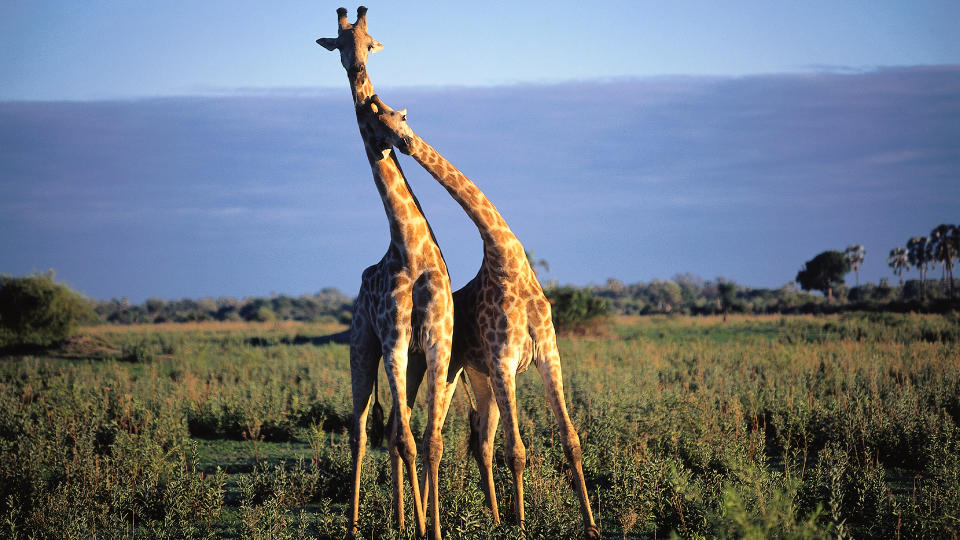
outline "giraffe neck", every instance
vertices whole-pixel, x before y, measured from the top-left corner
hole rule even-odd
[[[383,203],[389,226],[391,245],[404,254],[418,254],[423,243],[429,237],[436,245],[436,239],[423,213],[419,202],[410,188],[392,149],[389,154],[376,160],[376,156],[370,156],[370,161],[374,176],[374,181]]]
[[[423,241],[429,236],[437,244],[433,232],[423,213],[419,202],[410,188],[392,147],[387,155],[378,152],[373,129],[363,121],[358,112],[358,125],[374,177],[374,181],[383,203],[388,222],[392,247],[404,255],[415,254]],[[348,76],[355,107],[366,103],[374,94],[374,88],[365,68],[354,72],[349,72]]]
[[[358,70],[352,70],[348,72],[348,78],[355,107],[367,102],[375,93],[373,85],[368,75],[366,68]]]
[[[499,267],[514,267],[518,258],[527,261],[522,246],[497,209],[474,183],[431,146],[418,136],[414,135],[408,143],[409,154],[439,182],[462,207],[477,227],[484,242],[485,259]]]

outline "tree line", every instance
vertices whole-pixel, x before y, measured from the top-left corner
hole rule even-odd
[[[892,248],[886,262],[898,279],[901,292],[913,298],[915,286],[904,288],[911,284],[903,282],[903,272],[915,268],[920,272],[919,297],[921,301],[927,299],[929,291],[931,299],[953,298],[955,291],[953,272],[955,261],[960,261],[960,226],[948,224],[940,224],[934,228],[928,236],[915,236],[910,238],[905,245]],[[832,301],[834,289],[844,285],[844,276],[852,271],[856,272],[859,288],[859,269],[865,260],[866,250],[862,245],[855,244],[847,247],[844,252],[833,250],[824,251],[805,263],[795,279],[802,289],[809,291],[814,290],[823,292],[828,301]],[[939,264],[942,270],[939,287],[928,291],[927,273]],[[889,284],[881,281],[881,286],[889,288]]]
[[[353,299],[334,288],[325,288],[314,294],[297,296],[279,295],[238,299],[232,297],[167,300],[153,297],[140,304],[133,304],[124,298],[96,302],[93,308],[94,313],[104,322],[125,324],[146,323],[216,321],[259,321],[287,320],[348,323],[352,317]]]
[[[953,274],[954,265],[960,261],[960,226],[940,223],[928,236],[912,236],[905,245],[892,248],[886,261],[899,282],[893,286],[886,277],[876,283],[860,284],[859,271],[866,259],[866,249],[860,244],[849,245],[845,251],[827,250],[805,263],[794,280],[778,288],[752,288],[721,277],[709,281],[691,274],[676,274],[672,279],[628,284],[612,277],[605,284],[579,287],[548,283],[544,291],[553,306],[555,324],[560,332],[588,332],[604,325],[608,315],[684,314],[699,315],[741,313],[818,313],[851,310],[884,311],[943,311],[960,309]],[[285,320],[350,323],[354,299],[333,288],[325,288],[314,294],[297,296],[273,295],[267,297],[166,300],[154,297],[136,305],[124,298],[105,301],[89,300],[56,281],[53,271],[21,277],[0,276],[0,348],[13,345],[45,346],[64,338],[76,324],[100,322],[123,324],[210,321],[262,321]],[[928,275],[938,264],[941,268],[941,280],[929,280]],[[848,288],[843,277],[854,271],[857,285]],[[917,268],[920,278],[905,280],[902,273]],[[533,266],[548,269],[547,263],[528,254]],[[822,291],[822,297],[809,291]]]
[[[940,224],[932,230],[930,236],[916,236],[909,239],[905,247],[897,247],[891,250],[888,259],[888,264],[902,281],[902,272],[911,270],[911,266],[919,270],[920,276],[921,289],[925,289],[927,272],[938,263],[942,269],[941,283],[947,282],[948,292],[952,296],[954,292],[954,283],[953,275],[954,261],[960,261],[960,228],[956,225]]]

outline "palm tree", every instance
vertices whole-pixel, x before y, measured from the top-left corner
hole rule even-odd
[[[865,249],[862,245],[856,244],[848,246],[845,251],[844,254],[851,268],[856,273],[856,284],[859,288],[859,270],[865,259]]]
[[[935,261],[941,264],[943,272],[941,283],[949,277],[948,291],[952,297],[953,291],[953,260],[958,257],[958,252],[960,252],[960,233],[957,226],[945,224],[939,224],[931,233],[932,254]]]
[[[902,247],[896,247],[890,251],[887,263],[892,268],[894,273],[898,276],[901,286],[903,285],[902,272],[910,270],[910,261],[907,248]]]
[[[921,297],[925,296],[925,276],[930,264],[933,260],[932,247],[929,237],[923,236],[918,236],[910,239],[907,244],[908,255],[910,263],[919,270],[921,281]]]

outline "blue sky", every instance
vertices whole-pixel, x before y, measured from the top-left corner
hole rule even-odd
[[[371,61],[380,87],[422,85],[487,85],[672,74],[729,75],[958,63],[960,44],[956,29],[960,6],[956,1],[752,1],[724,2],[702,1],[540,2],[491,2],[482,4],[453,2],[368,2],[371,33],[387,47]],[[93,0],[81,2],[16,0],[0,3],[0,99],[88,99],[224,92],[246,87],[341,87],[341,67],[316,49],[314,38],[335,35],[335,2],[290,1],[279,4],[248,0],[136,2]]]
[[[739,3],[733,8],[710,2],[606,3],[590,9],[575,3],[477,9],[437,3],[402,10],[392,3],[368,2],[371,33],[387,47],[370,60],[371,75],[382,97],[394,107],[408,107],[411,126],[482,187],[527,247],[552,263],[549,278],[565,283],[603,283],[609,276],[633,283],[690,271],[710,280],[720,275],[752,286],[780,286],[817,252],[861,242],[868,250],[863,281],[888,276],[886,252],[942,222],[960,223],[960,41],[950,23],[960,19],[960,7],[947,2]],[[309,293],[330,285],[354,295],[362,268],[377,261],[387,246],[386,224],[359,141],[343,70],[335,56],[312,43],[315,37],[335,35],[335,4],[289,2],[279,11],[254,2],[132,4],[119,2],[10,2],[0,5],[0,201],[0,273],[20,274],[54,267],[61,279],[94,298],[190,297]],[[447,194],[409,159],[403,164],[448,259],[455,288],[472,278],[481,257],[477,231]]]

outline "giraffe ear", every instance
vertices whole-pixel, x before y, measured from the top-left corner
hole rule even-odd
[[[332,38],[320,38],[316,40],[317,43],[325,48],[330,51],[336,50],[338,48],[337,44],[337,40]]]
[[[374,40],[371,45],[369,51],[369,52],[373,53],[378,52],[384,48],[383,44],[381,42]]]

